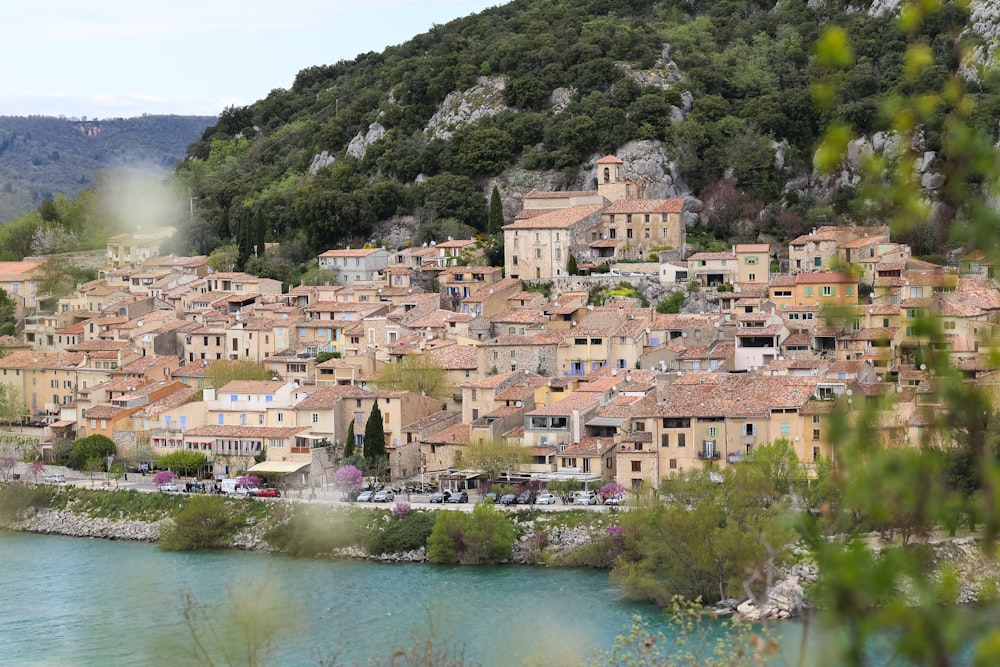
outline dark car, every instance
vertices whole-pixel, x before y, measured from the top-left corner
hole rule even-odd
[[[501,505],[508,505],[517,504],[517,496],[512,493],[508,493],[501,496],[499,501]]]
[[[468,503],[468,494],[466,490],[462,490],[452,492],[450,496],[446,499],[448,503]]]
[[[360,493],[357,498],[357,502],[372,502],[375,492],[374,490],[365,490]]]
[[[535,499],[535,492],[530,490],[525,490],[518,495],[517,500],[517,504],[532,504]]]
[[[447,498],[449,494],[439,491],[432,494],[429,499],[429,503],[444,503]]]
[[[275,498],[281,497],[281,493],[279,489],[270,487],[259,490],[256,494],[256,497]]]

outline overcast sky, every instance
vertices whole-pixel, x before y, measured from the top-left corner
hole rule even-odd
[[[0,48],[0,115],[41,115],[96,118],[130,117],[149,114],[216,115],[228,106],[249,104],[266,96],[274,88],[290,88],[297,72],[306,67],[333,63],[403,42],[437,24],[502,4],[505,0],[193,0],[15,0],[4,3]]]

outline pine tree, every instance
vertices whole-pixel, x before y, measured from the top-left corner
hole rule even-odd
[[[383,419],[376,400],[366,424],[363,442],[363,454],[364,458],[369,465],[373,465],[387,456],[383,423]]]
[[[577,262],[574,255],[570,254],[569,259],[567,265],[567,273],[570,275],[578,275],[578,267]]]
[[[347,459],[354,456],[355,433],[354,430],[354,422],[353,419],[350,423],[343,452],[343,459]]]
[[[502,202],[498,189],[495,185],[491,194],[488,218],[488,233],[491,235],[502,233],[502,227],[504,222]]]

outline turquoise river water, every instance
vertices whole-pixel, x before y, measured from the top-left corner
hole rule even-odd
[[[440,645],[464,648],[465,658],[488,667],[514,667],[530,659],[532,665],[580,665],[598,649],[608,649],[639,613],[657,629],[670,633],[669,624],[656,607],[622,601],[604,571],[505,566],[485,568],[298,559],[243,552],[183,553],[161,551],[155,545],[0,532],[0,665],[196,665],[191,653],[192,633],[182,614],[185,590],[207,615],[193,621],[209,645],[236,648],[246,645],[239,631],[225,625],[234,608],[258,613],[248,615],[263,624],[250,633],[261,637],[267,627],[280,627],[265,665],[368,665],[373,659],[389,665],[392,652],[433,636]],[[782,652],[772,664],[798,664],[802,624],[784,621],[771,627],[782,638]],[[822,656],[829,644],[811,636],[804,665],[832,664]],[[228,664],[249,664],[249,659],[237,657]]]

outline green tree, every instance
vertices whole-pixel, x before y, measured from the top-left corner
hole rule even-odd
[[[4,384],[0,384],[0,421],[11,423],[21,420],[28,412],[23,400],[20,388],[12,385]]]
[[[274,372],[257,363],[250,360],[217,360],[210,363],[205,377],[209,385],[217,390],[230,382],[238,380],[263,381],[279,378]]]
[[[680,312],[686,300],[686,294],[682,291],[678,290],[672,292],[666,297],[657,302],[656,307],[657,313],[664,314],[675,314]]]
[[[366,424],[363,442],[363,455],[366,462],[370,467],[377,465],[381,460],[387,457],[383,419],[376,398]]]
[[[501,234],[504,222],[504,217],[501,197],[497,186],[494,186],[491,193],[489,208],[489,214],[487,231],[490,235]]]
[[[231,272],[236,268],[239,257],[239,248],[237,244],[231,244],[219,247],[212,251],[208,259],[208,265],[214,272]]]
[[[193,451],[178,451],[158,457],[156,463],[158,468],[172,470],[183,476],[192,476],[197,474],[208,462],[206,455]]]
[[[567,264],[567,275],[577,275],[579,271],[576,258],[573,254],[570,254]]]
[[[462,464],[467,467],[484,472],[490,481],[495,481],[508,471],[519,469],[521,465],[528,463],[533,459],[529,448],[500,439],[491,439],[482,441],[471,442],[465,447],[462,457]]]
[[[374,384],[380,389],[409,391],[437,399],[443,400],[452,394],[452,387],[448,381],[444,369],[424,354],[406,354],[401,361],[385,364],[375,377]]]
[[[343,454],[343,459],[346,460],[355,456],[355,435],[354,422],[352,418],[350,422],[344,447]]]
[[[103,470],[104,462],[107,457],[116,455],[116,446],[111,439],[99,434],[94,434],[74,441],[67,465],[75,470],[84,470],[84,466],[92,459],[98,460],[101,464],[97,470]]]

